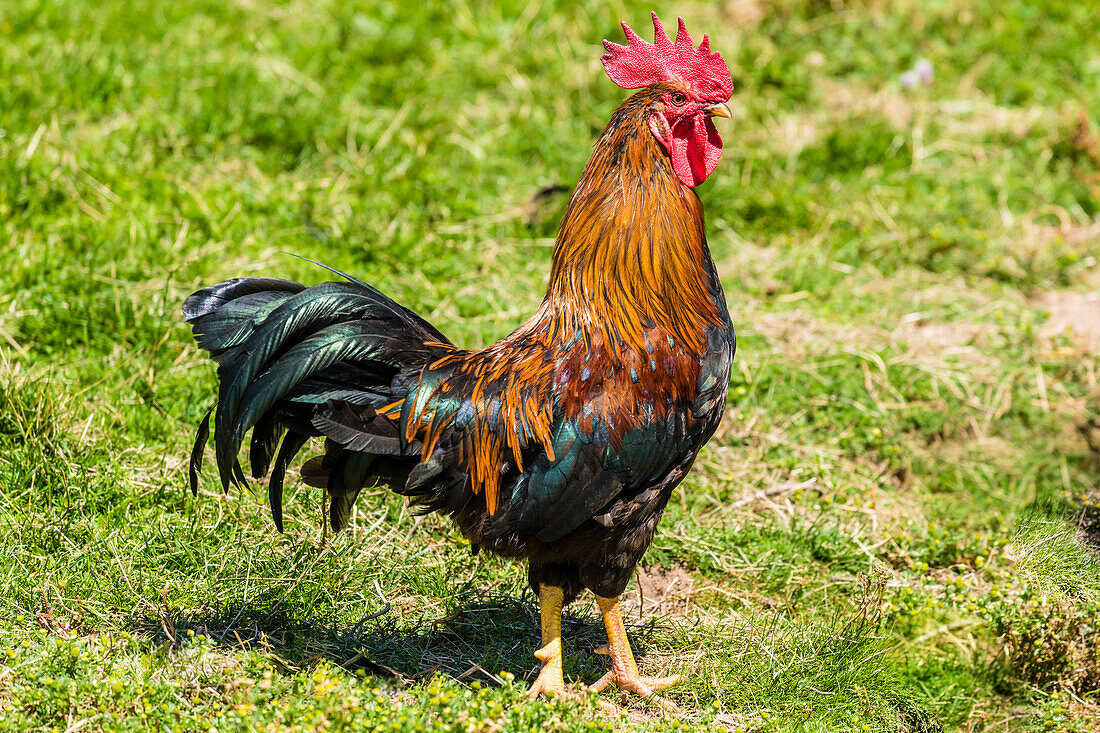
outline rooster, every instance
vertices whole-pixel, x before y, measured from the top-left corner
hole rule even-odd
[[[533,316],[506,338],[482,350],[461,349],[421,317],[354,277],[310,287],[281,279],[240,277],[200,290],[182,308],[200,346],[217,362],[220,385],[213,424],[217,464],[223,487],[247,481],[237,456],[250,429],[250,468],[257,479],[269,474],[269,503],[275,526],[282,532],[282,491],[288,464],[313,437],[324,437],[324,452],[301,466],[304,482],[325,490],[332,530],[344,528],[361,488],[383,484],[421,511],[449,515],[474,549],[528,561],[528,581],[540,603],[542,646],[534,654],[542,662],[530,696],[563,694],[561,610],[585,588],[594,592],[607,631],[611,670],[592,686],[597,692],[611,684],[647,698],[681,678],[641,676],[625,632],[618,600],[655,532],[670,496],[718,425],[725,403],[736,337],[706,240],[701,202],[693,189],[714,172],[722,144],[711,117],[729,117],[732,77],[720,54],[711,51],[707,35],[696,48],[680,18],[674,42],[653,13],[654,43],[645,42],[623,22],[627,46],[604,41],[603,65],[611,80],[624,89],[640,89],[614,112],[569,200],[555,244],[546,296]],[[191,491],[195,491],[213,408],[199,426],[190,466]]]

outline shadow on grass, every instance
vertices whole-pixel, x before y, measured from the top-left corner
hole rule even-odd
[[[500,672],[509,672],[517,679],[534,680],[539,666],[532,653],[539,645],[539,619],[537,606],[510,595],[460,596],[448,616],[419,623],[387,605],[351,625],[282,608],[276,599],[261,599],[246,607],[229,606],[192,615],[164,614],[141,617],[132,624],[131,631],[153,642],[175,646],[193,645],[195,636],[204,635],[221,649],[252,649],[268,655],[288,673],[311,667],[323,658],[352,674],[361,670],[373,676],[388,677],[406,685],[441,673],[463,683],[477,680],[497,685]],[[610,667],[607,658],[596,655],[593,649],[607,642],[602,622],[598,619],[566,612],[562,618],[566,681],[592,683]],[[629,634],[637,656],[644,659],[647,647],[645,636],[655,628],[648,623]]]

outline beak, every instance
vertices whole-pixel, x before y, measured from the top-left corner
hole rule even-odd
[[[730,109],[725,103],[717,103],[704,108],[703,111],[709,116],[714,117],[731,118],[732,114]]]

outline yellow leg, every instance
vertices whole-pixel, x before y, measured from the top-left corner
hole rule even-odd
[[[611,655],[612,669],[589,688],[598,692],[613,684],[622,690],[632,692],[646,698],[652,697],[655,692],[679,683],[683,677],[679,675],[664,677],[647,677],[641,675],[631,649],[622,620],[621,612],[617,598],[606,598],[596,595],[597,601],[603,617],[609,643],[596,652]],[[675,705],[661,700],[662,706],[675,712]]]
[[[542,636],[542,647],[533,653],[542,663],[540,674],[529,690],[529,697],[533,699],[541,694],[549,696],[562,695],[566,693],[563,676],[563,663],[561,637],[561,618],[564,594],[562,588],[540,583],[539,590]]]

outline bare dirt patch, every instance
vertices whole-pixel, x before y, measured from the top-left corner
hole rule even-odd
[[[973,345],[982,333],[982,325],[967,321],[953,321],[949,322],[912,319],[904,320],[895,334],[896,338],[906,342],[913,353],[919,355],[958,355],[963,353],[974,354],[979,350]]]
[[[1050,316],[1043,325],[1040,332],[1041,336],[1048,338],[1066,336],[1078,347],[1086,352],[1093,354],[1100,353],[1100,292],[1049,291],[1038,298],[1038,304],[1050,312]]]
[[[696,594],[696,580],[683,566],[667,566],[654,565],[646,567],[640,566],[637,571],[635,587],[620,600],[627,617],[645,617],[655,615],[665,615],[680,614],[690,606],[692,597]]]
[[[985,333],[988,327],[976,322],[961,320],[943,321],[926,318],[918,312],[902,317],[899,321],[876,323],[840,324],[816,317],[808,311],[769,312],[761,310],[745,320],[750,324],[742,331],[763,334],[770,342],[782,344],[789,358],[803,358],[808,354],[818,354],[836,351],[839,345],[870,349],[879,349],[903,341],[912,356],[957,356],[961,354],[972,355],[975,361],[980,361],[980,352],[986,344]]]

